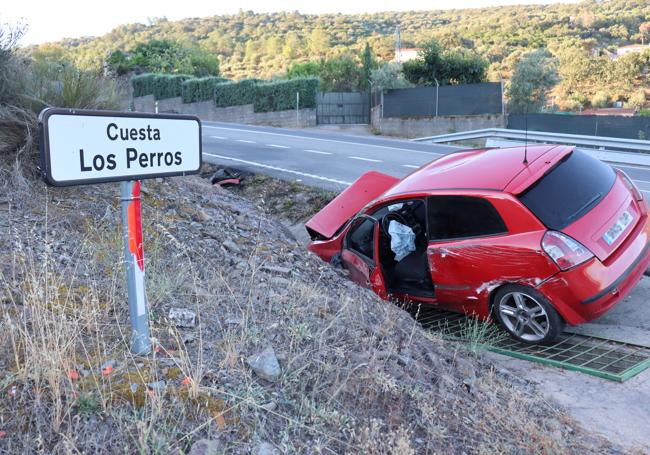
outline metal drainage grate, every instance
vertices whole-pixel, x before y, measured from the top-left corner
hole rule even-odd
[[[421,308],[419,312],[414,309],[411,313],[422,326],[440,334],[443,338],[448,339],[475,343],[491,351],[513,357],[581,372],[609,380],[623,382],[650,367],[650,348],[633,344],[602,338],[577,334],[564,334],[558,342],[545,345],[532,345],[518,341],[512,338],[496,324],[491,324],[474,319],[462,314],[426,308]]]

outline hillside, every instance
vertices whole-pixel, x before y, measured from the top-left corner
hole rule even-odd
[[[308,254],[266,210],[226,190],[214,188],[201,177],[176,178],[145,182],[144,217],[147,288],[157,353],[147,358],[132,357],[128,350],[128,315],[124,286],[116,184],[62,189],[48,188],[7,159],[0,168],[0,183],[5,195],[0,204],[2,304],[0,310],[4,329],[0,334],[0,414],[6,417],[0,421],[0,453],[362,453],[366,454],[461,453],[618,453],[612,447],[594,439],[556,405],[540,399],[532,385],[479,359],[459,345],[444,341],[422,330],[406,312],[349,282],[342,273]],[[196,317],[180,321],[171,314],[172,309],[191,311]],[[296,200],[310,201],[310,193],[293,185]],[[266,369],[255,360],[260,355],[271,360]]]
[[[155,39],[169,39],[195,43],[204,49],[220,56],[222,74],[232,78],[255,77],[267,78],[284,73],[290,63],[350,52],[360,54],[367,41],[380,59],[389,60],[394,56],[396,25],[401,27],[402,48],[417,46],[434,37],[446,48],[471,48],[491,61],[490,77],[497,81],[499,72],[507,76],[512,67],[512,62],[522,51],[546,47],[555,53],[565,47],[613,51],[617,46],[642,42],[639,26],[650,19],[650,3],[642,0],[616,0],[600,1],[590,0],[575,4],[567,4],[499,7],[476,9],[376,13],[372,14],[337,14],[307,15],[294,12],[259,14],[244,10],[237,14],[171,21],[156,18],[150,25],[134,24],[120,26],[104,36],[95,38],[69,39],[50,45],[41,46],[41,51],[54,51],[60,46],[81,66],[100,68],[111,51],[118,49],[129,51],[138,44]]]

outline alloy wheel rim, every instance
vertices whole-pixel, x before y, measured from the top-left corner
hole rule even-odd
[[[508,330],[521,339],[531,342],[536,342],[545,338],[549,331],[550,325],[548,315],[543,306],[533,297],[527,294],[520,292],[510,292],[502,297],[499,302],[498,309],[501,319]]]

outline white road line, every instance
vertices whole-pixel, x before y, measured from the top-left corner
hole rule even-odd
[[[257,162],[250,161],[209,153],[204,152],[204,155],[211,156],[222,159],[227,160],[233,161],[254,166],[278,171],[292,174],[319,180],[325,181],[347,186],[351,185],[351,183],[344,181],[321,176],[279,167],[269,165]]]
[[[210,136],[211,138],[223,140],[227,139],[226,137],[218,136]]]
[[[373,159],[361,157],[353,156],[348,156],[348,158],[358,160],[379,163],[383,161],[381,160]]]
[[[643,180],[631,178],[632,181],[638,183],[650,184],[650,181]]]
[[[287,149],[290,148],[289,146],[273,144],[266,144],[267,146],[275,148]]]
[[[243,129],[222,127],[207,125],[201,125],[205,128],[218,129],[232,131],[239,131],[249,133],[265,134],[286,137],[290,137],[296,139],[315,140],[319,141],[334,142],[342,144],[347,144],[366,147],[371,147],[384,148],[394,150],[399,150],[422,154],[442,156],[442,153],[423,151],[390,146],[347,141],[343,141],[332,139],[327,139],[303,136],[281,133],[277,133],[253,130],[249,130]],[[456,151],[459,147],[446,146]]]
[[[256,143],[255,141],[239,139],[235,140],[238,142],[245,143]]]
[[[325,155],[331,155],[333,154],[329,152],[325,152],[316,150],[305,149],[304,151],[309,153]]]
[[[628,168],[633,169],[650,170],[650,167],[648,166],[629,164],[622,163],[613,161],[610,161],[602,160],[609,163],[614,167],[617,168]]]
[[[403,167],[415,169],[419,168],[421,166],[407,164],[405,164],[403,165],[401,166]]]

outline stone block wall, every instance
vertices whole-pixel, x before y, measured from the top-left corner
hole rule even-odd
[[[181,97],[158,100],[158,113],[174,113],[196,115],[202,120],[227,122],[285,127],[307,127],[316,125],[316,109],[300,109],[297,114],[295,110],[271,112],[255,112],[252,104],[226,107],[216,107],[213,101],[207,101],[192,103],[183,103]],[[152,95],[134,98],[134,107],[137,112],[155,112],[155,101]]]
[[[382,134],[407,138],[412,138],[423,137],[488,128],[506,128],[506,117],[500,114],[496,115],[438,116],[439,117],[416,118],[386,117],[382,118],[381,113],[381,105],[372,108],[371,119],[372,127]]]

